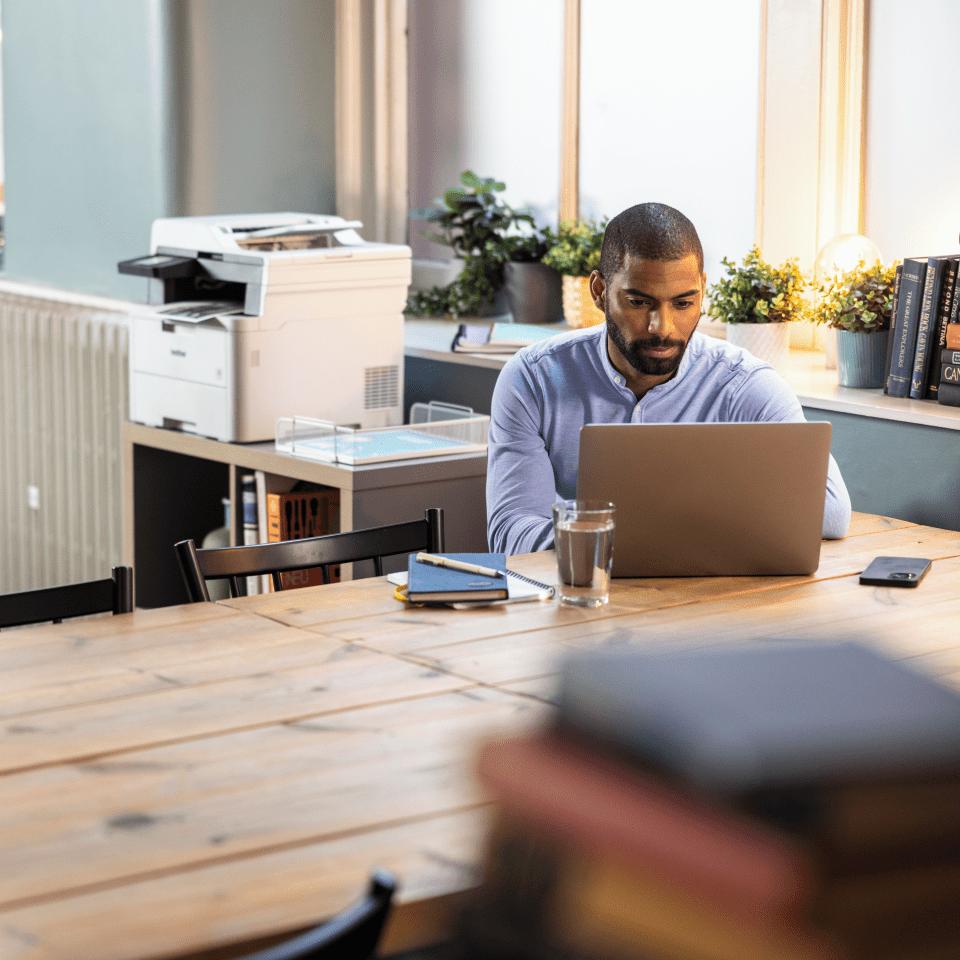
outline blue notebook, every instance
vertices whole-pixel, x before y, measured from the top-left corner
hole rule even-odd
[[[501,553],[445,553],[440,556],[501,571],[505,575],[495,578],[416,561],[416,554],[409,555],[407,597],[413,603],[479,601],[503,600],[508,596],[505,555]]]

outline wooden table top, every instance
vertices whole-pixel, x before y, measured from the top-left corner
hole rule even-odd
[[[703,646],[765,638],[864,639],[951,682],[959,680],[960,533],[856,514],[848,538],[823,544],[820,568],[813,577],[615,580],[608,606],[590,611],[537,601],[468,611],[403,606],[383,578],[0,632],[0,717],[0,960],[136,960],[180,956],[223,958],[248,954],[267,938],[309,926],[358,897],[375,865],[396,871],[402,885],[385,945],[394,950],[431,937],[442,907],[470,886],[488,805],[471,778],[476,747],[483,740],[539,724],[548,710],[557,665],[565,654],[597,644],[627,642],[653,647]],[[936,561],[918,589],[860,588],[856,575],[877,555],[922,556]],[[553,553],[511,558],[511,568],[556,583]]]

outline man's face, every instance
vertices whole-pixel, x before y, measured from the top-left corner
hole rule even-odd
[[[657,261],[636,258],[627,252],[620,270],[606,281],[596,272],[591,276],[591,291],[598,306],[605,312],[611,361],[630,381],[638,376],[663,382],[676,372],[687,344],[699,321],[706,276],[698,270],[696,255],[692,254],[679,260]]]

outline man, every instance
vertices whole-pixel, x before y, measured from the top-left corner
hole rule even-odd
[[[551,508],[555,500],[576,497],[580,428],[586,423],[619,423],[804,421],[797,397],[772,367],[724,341],[696,333],[706,284],[701,245],[693,224],[680,212],[663,204],[649,203],[631,207],[610,221],[606,229],[599,268],[589,278],[594,303],[605,312],[606,324],[549,339],[517,353],[503,368],[493,393],[487,485],[488,538],[491,550],[514,555],[553,547]],[[851,503],[835,460],[830,456],[823,530],[824,538],[840,538],[848,531]]]

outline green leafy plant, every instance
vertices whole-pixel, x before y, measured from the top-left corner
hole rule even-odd
[[[450,316],[455,317],[480,315],[484,307],[492,303],[502,283],[502,263],[496,266],[480,257],[466,257],[463,270],[449,285],[412,293],[408,299],[405,311],[408,315],[435,317]]]
[[[543,262],[548,252],[556,242],[556,236],[548,226],[540,230],[535,230],[529,233],[507,236],[502,239],[501,252],[504,261],[529,263],[538,262]]]
[[[869,266],[861,259],[857,265],[847,270],[838,272],[821,281],[816,290],[818,297],[812,311],[812,320],[840,330],[866,333],[890,329],[896,264],[886,267],[879,260]]]
[[[710,316],[728,323],[778,323],[808,319],[809,306],[803,294],[807,284],[794,257],[778,267],[774,267],[764,261],[758,247],[754,245],[740,266],[725,258],[721,261],[726,268],[727,275],[709,288],[709,306],[707,311]]]
[[[589,276],[593,270],[598,269],[604,233],[607,222],[606,218],[598,224],[595,220],[589,218],[561,222],[552,245],[542,260],[544,264],[553,268],[566,275],[577,276]]]
[[[505,189],[505,184],[492,178],[480,178],[469,169],[461,175],[462,186],[448,189],[436,207],[413,210],[409,216],[436,224],[440,229],[424,233],[429,239],[449,247],[464,260],[464,268],[451,284],[412,294],[408,300],[405,313],[415,316],[471,316],[480,314],[484,307],[490,305],[503,285],[503,264],[510,260],[533,262],[541,258],[555,239],[549,230],[537,231],[532,214],[515,210],[496,196]]]
[[[506,204],[496,195],[505,189],[505,183],[491,178],[481,178],[468,169],[461,174],[461,186],[446,190],[442,199],[434,200],[438,206],[410,211],[410,217],[438,224],[439,230],[425,233],[429,240],[451,247],[456,255],[464,258],[483,255],[487,244],[492,243],[495,248],[503,236],[522,222],[534,227],[534,219],[530,214],[515,210]]]

